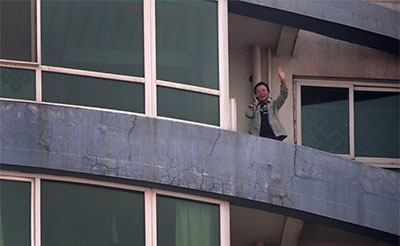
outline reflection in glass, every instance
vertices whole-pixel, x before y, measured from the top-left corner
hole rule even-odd
[[[0,59],[6,59],[24,61],[36,61],[35,52],[35,36],[36,30],[35,25],[35,5],[33,0],[0,0]]]
[[[400,157],[400,147],[399,143],[400,139],[399,129],[400,123],[399,121],[400,117],[399,113],[400,97],[398,92],[385,92],[363,91],[354,91],[355,109],[354,108],[355,119],[355,155],[359,157],[375,157],[398,158]]]
[[[35,100],[35,70],[29,70],[10,68],[0,67],[0,97],[19,99],[31,100]]]
[[[184,246],[188,245],[195,246],[218,246],[220,241],[219,232],[219,207],[218,205],[164,196],[157,196],[157,245],[162,246],[168,246],[172,245],[177,246]]]
[[[302,145],[314,148],[333,153],[342,154],[349,154],[349,99],[348,95],[349,93],[347,88],[316,87],[312,86],[301,86],[301,111]]]
[[[41,2],[42,20],[42,64],[47,65],[80,69],[143,77],[144,76],[143,31],[143,5],[142,0],[117,0],[113,1],[105,0],[73,0],[69,1],[57,0],[45,0]]]
[[[69,104],[104,108],[144,113],[144,85],[139,83],[125,82],[113,80],[63,74],[44,72],[42,75],[43,101],[50,102]]]
[[[57,182],[44,180],[41,184],[42,191],[41,196],[41,222],[42,228],[41,233],[42,241],[42,245],[46,245],[69,246],[73,245],[92,246],[144,246],[144,193],[81,184]]]
[[[163,87],[159,86],[157,89],[157,111],[158,116],[162,116],[185,120],[197,122],[214,125],[219,125],[219,97],[211,95],[194,92]]]
[[[0,245],[5,246],[30,246],[31,244],[31,184],[27,182],[4,180],[0,180]]]
[[[218,89],[218,28],[217,1],[201,0],[182,1],[168,0],[156,0],[156,28],[157,48],[156,52],[157,56],[157,79],[211,88]]]

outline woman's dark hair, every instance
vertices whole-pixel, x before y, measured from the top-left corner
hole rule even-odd
[[[257,87],[262,86],[260,85],[264,85],[267,89],[268,92],[270,92],[270,88],[269,88],[268,84],[264,83],[266,82],[260,81],[262,82],[257,83],[254,88],[253,91],[254,89],[254,94],[256,94],[256,91]]]

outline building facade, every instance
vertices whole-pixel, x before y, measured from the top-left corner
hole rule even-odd
[[[0,193],[1,197],[0,245],[330,245],[397,245],[400,236],[399,113],[400,92],[399,51],[400,32],[398,4],[373,1],[336,2],[328,1],[284,1],[170,0],[68,1],[28,0],[14,1],[0,0],[1,35],[0,64]],[[279,113],[289,136],[283,143],[247,134],[249,122],[243,114],[252,99],[252,84],[264,80],[270,85],[273,98],[280,92],[276,67],[282,67],[286,73],[289,96]]]

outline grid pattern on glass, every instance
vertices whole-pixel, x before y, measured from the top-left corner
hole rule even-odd
[[[7,59],[25,61],[34,61],[34,57],[32,57],[32,43],[35,43],[32,39],[32,27],[36,23],[31,23],[34,20],[31,5],[35,5],[33,0],[20,0],[16,1],[4,0],[0,0],[0,59]]]
[[[400,147],[399,143],[400,139],[399,129],[400,123],[399,121],[400,117],[399,113],[400,97],[398,92],[385,92],[363,91],[354,91],[354,97],[355,135],[355,156],[360,157],[375,157],[398,158],[400,157]]]
[[[167,81],[171,81],[186,84],[215,89],[219,88],[218,76],[218,4],[216,1],[202,0],[178,1],[172,0],[156,0],[156,29],[157,79]]]
[[[158,116],[162,116],[191,121],[214,125],[219,125],[219,97],[211,95],[189,91],[181,90],[158,86],[157,89],[157,108]]]
[[[35,100],[35,71],[29,70],[10,68],[0,67],[0,97],[31,100]]]
[[[301,86],[301,109],[302,145],[337,154],[349,154],[349,92],[347,88],[313,87],[315,86]]]
[[[69,1],[61,0],[44,0],[41,4],[42,18],[41,16],[42,30],[42,63],[46,65],[79,69],[142,77],[144,76],[144,55],[143,32],[143,4],[142,0],[119,0],[115,1],[105,0],[73,0]]]
[[[162,246],[167,246],[171,245],[180,246],[184,246],[188,245],[195,246],[215,246],[220,245],[220,233],[219,229],[220,225],[219,216],[219,207],[218,205],[194,201],[158,195],[156,201],[157,199],[157,245]]]
[[[0,180],[0,245],[9,246],[27,246],[31,245],[31,184],[27,182],[4,180]]]
[[[74,245],[97,246],[107,246],[111,245],[122,246],[132,246],[145,245],[144,224],[144,197],[143,193],[132,191],[122,190],[90,185],[43,180],[41,184],[41,221],[42,229],[41,233],[42,245],[48,245],[69,246]]]
[[[64,74],[43,72],[42,75],[42,81],[43,101],[67,104],[96,107],[120,110],[142,113],[144,113],[144,84],[89,77]]]

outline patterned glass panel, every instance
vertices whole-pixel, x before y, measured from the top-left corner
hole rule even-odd
[[[143,5],[142,0],[43,0],[41,4],[42,17],[42,64],[47,65],[128,75],[144,77],[144,53],[143,30]]]
[[[44,180],[41,184],[41,229],[42,245],[56,246],[145,246],[144,225],[144,195],[140,192],[130,191],[89,185],[51,181]]]
[[[31,241],[31,185],[27,182],[4,180],[0,180],[0,246],[31,246]]]
[[[211,88],[218,89],[219,85],[218,81],[218,2],[207,0],[187,0],[183,1],[169,0],[158,0],[156,1],[157,63],[157,79]]]
[[[43,101],[68,104],[97,107],[135,112],[144,113],[144,86],[143,84],[106,79],[55,73],[43,72],[42,76],[43,96]]]
[[[219,97],[217,96],[194,92],[163,87],[157,87],[157,111],[159,116],[162,116],[191,121],[214,125],[219,125]]]
[[[347,88],[333,88],[327,87],[301,86],[301,109],[302,139],[302,145],[337,154],[349,154],[349,92]]]
[[[354,95],[355,103],[355,108],[354,112],[355,116],[355,155],[359,157],[375,157],[398,158],[400,157],[400,147],[399,143],[400,139],[399,129],[400,123],[399,121],[400,117],[399,113],[400,97],[398,92],[385,92],[363,91],[355,91]]]
[[[31,100],[35,100],[35,71],[31,70],[18,69],[12,68],[8,68],[0,67],[0,97]]]

